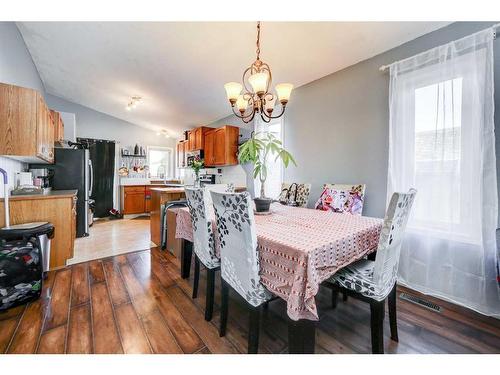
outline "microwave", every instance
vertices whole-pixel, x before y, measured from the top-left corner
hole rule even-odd
[[[204,157],[204,153],[203,150],[198,150],[194,151],[191,151],[187,153],[186,159],[186,163],[188,167],[191,167],[193,162],[197,156],[198,157],[201,159],[205,158]]]

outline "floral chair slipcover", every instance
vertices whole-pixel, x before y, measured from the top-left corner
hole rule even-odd
[[[209,212],[210,212],[214,211],[212,209],[213,205],[212,198],[210,192],[213,191],[224,193],[233,193],[234,191],[234,185],[233,183],[230,183],[226,184],[208,184],[204,185],[204,189],[206,190],[206,194],[204,194],[205,204],[206,202],[206,207],[208,208]]]
[[[343,213],[350,213],[356,215],[361,215],[362,213],[366,185],[362,184],[355,185],[341,184],[325,184],[321,195],[314,207],[321,210]]]
[[[329,282],[336,282],[345,288],[353,290],[365,296],[378,301],[383,301],[391,291],[396,281],[397,277],[401,246],[404,233],[411,209],[416,193],[416,189],[410,189],[409,193],[394,193],[388,207],[381,232],[375,261],[364,259],[355,262],[347,266],[336,273],[330,278]]]
[[[189,209],[191,216],[193,231],[193,250],[202,263],[209,269],[220,267],[220,261],[216,255],[215,248],[214,234],[212,221],[209,217],[205,196],[211,193],[203,188],[185,188],[185,192]]]
[[[221,256],[221,277],[250,304],[255,307],[271,299],[271,293],[261,284],[259,272],[260,268],[254,217],[251,199],[248,192],[227,194],[211,192],[214,205]]]
[[[281,203],[287,204],[291,203],[291,199],[295,196],[295,201],[298,207],[304,207],[307,205],[310,193],[311,184],[296,183],[282,183],[280,195],[278,199]],[[292,197],[290,198],[288,193],[291,188]],[[296,190],[296,197],[295,194],[295,188]]]

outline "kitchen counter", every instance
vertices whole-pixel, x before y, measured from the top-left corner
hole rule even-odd
[[[150,191],[155,191],[163,193],[172,193],[170,194],[179,193],[184,193],[185,191],[186,190],[182,187],[179,188],[175,187],[167,187],[165,188],[155,187],[150,189],[152,190]],[[241,192],[246,191],[246,187],[240,186],[234,188],[236,192]]]
[[[46,194],[17,196],[9,197],[10,221],[11,225],[33,222],[49,222],[53,224],[55,229],[54,233],[54,237],[51,242],[50,269],[52,270],[66,266],[66,261],[73,257],[74,243],[76,235],[76,214],[77,190],[59,190],[57,191],[52,191]],[[0,214],[0,227],[5,226],[4,214]],[[0,199],[0,212],[4,212],[4,199]]]
[[[44,194],[19,195],[9,196],[9,201],[29,200],[40,199],[52,199],[59,198],[72,197],[77,195],[78,190],[52,190]],[[0,197],[0,201],[4,202],[4,199]]]
[[[182,187],[155,187],[151,188],[151,191],[154,191],[167,194],[184,193],[185,189]]]
[[[120,185],[123,186],[137,186],[158,185],[164,185],[164,181],[162,180],[143,178],[122,178],[124,177],[120,178]],[[167,183],[177,183],[181,182],[179,180],[171,179],[167,179]]]
[[[161,243],[161,220],[162,222],[161,206],[167,202],[175,200],[185,199],[185,189],[176,187],[154,187],[150,189],[151,191],[151,204],[150,219],[151,241],[160,247]],[[236,192],[241,192],[246,190],[246,187],[239,186],[234,188]]]

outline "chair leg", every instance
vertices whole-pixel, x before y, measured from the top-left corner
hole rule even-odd
[[[221,304],[220,321],[219,336],[221,337],[225,336],[227,324],[228,312],[229,287],[227,283],[221,277]]]
[[[385,301],[376,301],[374,300],[370,302],[371,318],[371,331],[372,353],[375,354],[384,354],[383,333],[383,327],[384,313]]]
[[[397,316],[396,307],[397,294],[396,289],[396,284],[394,284],[394,286],[389,295],[388,298],[389,317],[390,323],[391,339],[394,341],[398,342]]]
[[[207,283],[206,296],[205,315],[205,319],[206,321],[210,321],[212,319],[214,302],[215,277],[216,270],[214,269],[207,269]]]
[[[347,292],[344,291],[342,292],[343,296],[343,300],[345,303],[348,299],[348,297]]]
[[[332,307],[334,310],[337,306],[338,295],[339,293],[337,288],[333,288],[335,289],[332,289]]]
[[[249,326],[248,347],[248,354],[257,354],[258,352],[259,339],[260,327],[260,318],[261,306],[255,307],[248,305],[250,312]]]
[[[194,275],[193,292],[192,297],[193,299],[197,298],[198,289],[200,272],[200,262],[197,256],[195,254],[195,266]]]

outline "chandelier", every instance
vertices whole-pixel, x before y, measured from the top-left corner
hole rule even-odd
[[[252,121],[258,112],[263,121],[267,123],[274,119],[281,117],[284,114],[286,106],[289,100],[293,85],[289,83],[282,83],[275,86],[276,95],[269,90],[272,83],[272,77],[271,70],[268,64],[260,60],[260,22],[257,23],[256,60],[244,71],[242,79],[243,85],[236,82],[229,82],[224,85],[228,99],[231,105],[233,113],[245,123]],[[273,116],[276,99],[281,103],[281,112],[277,115]],[[249,89],[248,82],[252,90]],[[238,111],[234,110],[236,106]],[[245,91],[242,93],[243,87]]]

